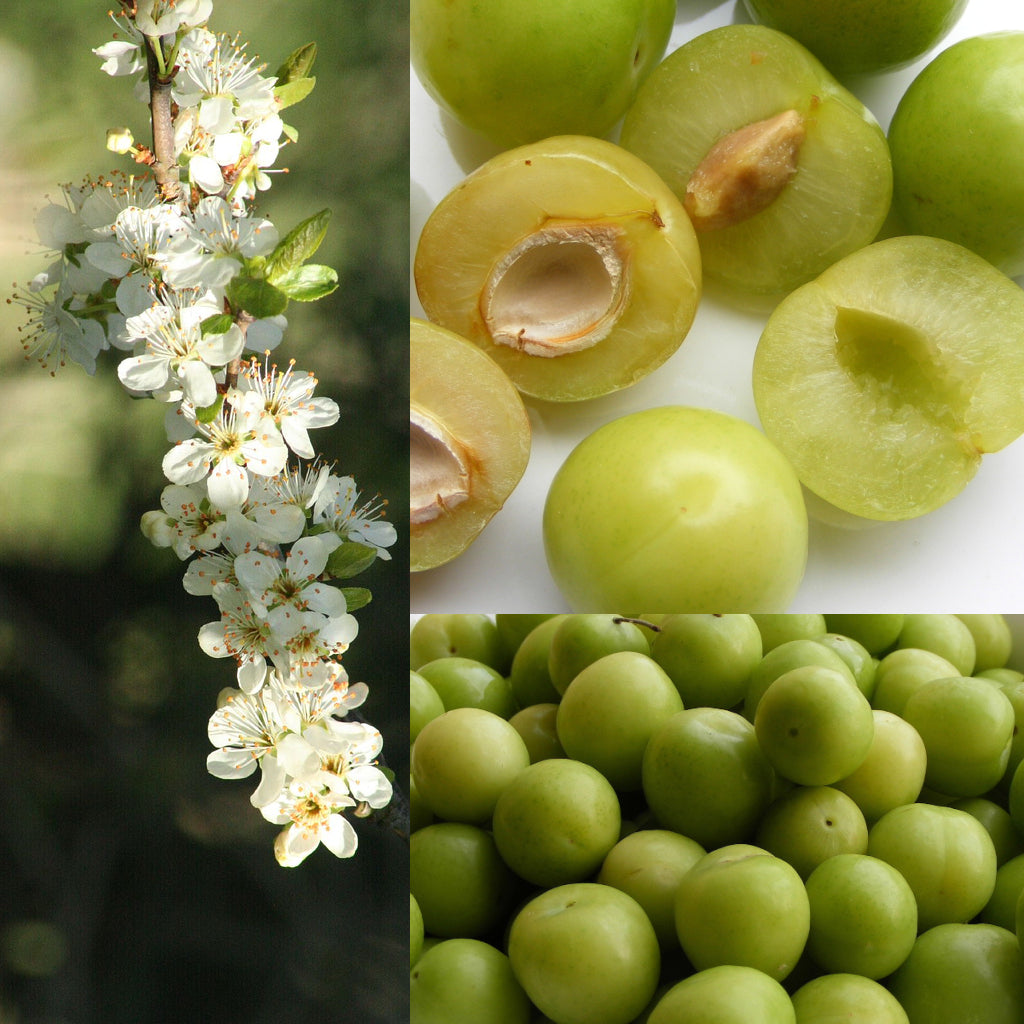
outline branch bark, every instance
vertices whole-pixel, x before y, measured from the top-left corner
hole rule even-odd
[[[174,135],[171,88],[174,74],[173,69],[167,74],[161,72],[154,48],[162,45],[160,40],[147,37],[147,68],[150,93],[150,107],[153,137],[154,175],[164,198],[172,202],[181,196],[181,187],[177,162],[174,151]]]

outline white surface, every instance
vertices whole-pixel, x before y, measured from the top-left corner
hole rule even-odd
[[[742,310],[724,304],[707,285],[692,329],[677,353],[639,384],[604,398],[563,406],[527,401],[534,433],[530,464],[517,489],[477,540],[453,563],[411,576],[411,608],[418,612],[489,610],[516,612],[568,610],[547,571],[541,535],[541,513],[550,480],[575,444],[605,422],[635,410],[666,404],[686,404],[716,408],[758,424],[750,387],[750,364],[768,310]],[[926,611],[995,612],[1024,607],[1024,442],[1023,438],[1003,451],[986,456],[976,477],[957,498],[927,516],[901,523],[870,524],[854,529],[826,525],[812,517],[807,573],[790,611],[875,612]],[[413,252],[423,224],[434,205],[469,172],[498,151],[443,116],[411,71],[411,241]],[[846,82],[886,128],[905,89],[930,58],[959,39],[999,29],[1024,29],[1024,5],[997,0],[971,0],[957,27],[929,54],[905,69]],[[740,0],[715,5],[681,0],[669,51],[703,31],[735,21],[750,21]],[[411,286],[411,315],[424,314]]]

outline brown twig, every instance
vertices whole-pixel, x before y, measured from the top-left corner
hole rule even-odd
[[[159,40],[149,39],[147,47],[147,68],[150,93],[150,107],[153,137],[154,174],[162,195],[167,201],[176,201],[181,195],[179,171],[174,152],[174,132],[171,89],[174,74],[173,70],[168,74],[162,73],[154,47],[163,45]]]

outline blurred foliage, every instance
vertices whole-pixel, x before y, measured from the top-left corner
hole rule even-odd
[[[405,1020],[407,844],[373,822],[357,822],[361,849],[345,862],[320,849],[296,870],[278,868],[271,849],[275,831],[248,803],[254,781],[227,783],[206,774],[206,724],[220,688],[235,684],[231,665],[205,658],[194,641],[198,628],[217,614],[212,601],[187,597],[179,583],[183,567],[170,552],[153,549],[139,533],[138,516],[159,504],[165,443],[161,406],[130,400],[116,381],[111,353],[92,379],[73,366],[52,378],[24,360],[17,333],[21,309],[0,308],[0,719],[0,1024],[176,1024],[180,1021],[392,1022]],[[313,97],[286,112],[300,137],[278,163],[289,168],[261,198],[260,209],[283,231],[325,205],[334,213],[319,259],[340,271],[340,289],[318,304],[291,304],[288,329],[275,357],[312,370],[343,411],[338,426],[314,434],[314,445],[370,497],[382,495],[396,524],[406,522],[407,263],[408,5],[388,0],[215,0],[211,28],[241,35],[270,69],[306,41],[318,43]],[[128,124],[140,140],[148,137],[147,112],[125,80],[104,76],[91,49],[111,38],[104,0],[64,0],[53,5],[10,4],[0,28],[0,280],[26,282],[41,268],[31,220],[59,184],[110,171],[118,160],[103,148],[106,127]],[[392,563],[379,561],[359,582],[371,588],[375,600],[357,613],[361,632],[345,659],[351,677],[370,684],[365,716],[385,733],[385,755],[400,780],[406,778],[407,543],[401,532]]]

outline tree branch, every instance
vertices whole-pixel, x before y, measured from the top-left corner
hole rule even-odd
[[[179,179],[179,170],[174,152],[174,129],[173,125],[171,87],[174,75],[173,68],[166,74],[161,71],[160,63],[157,58],[156,47],[163,46],[159,39],[147,37],[147,67],[150,92],[150,107],[153,135],[154,175],[164,198],[171,201],[177,200],[181,194],[181,185]]]

